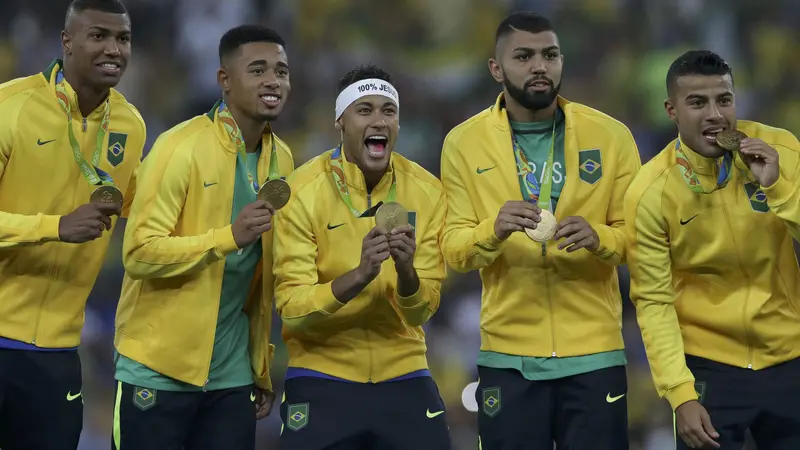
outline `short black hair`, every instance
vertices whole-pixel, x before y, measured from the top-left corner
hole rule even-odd
[[[708,50],[691,50],[678,57],[671,65],[668,70],[666,78],[666,86],[668,94],[671,96],[674,91],[678,79],[685,76],[692,75],[719,76],[730,75],[732,81],[733,77],[731,66],[718,54]]]
[[[554,31],[551,22],[545,17],[537,13],[530,11],[519,11],[511,14],[504,19],[499,25],[496,31],[495,44],[503,37],[511,33],[516,30],[521,31],[525,31],[531,33],[539,33],[549,31]]]
[[[261,25],[241,25],[229,30],[221,37],[219,45],[219,54],[220,64],[223,64],[223,60],[235,52],[243,45],[254,42],[260,42],[273,43],[286,48],[285,42],[278,32],[271,28]]]
[[[97,11],[114,14],[127,14],[127,10],[124,5],[120,0],[73,0],[68,7],[66,17],[67,18],[72,14],[78,13],[89,10]]]
[[[391,84],[393,82],[391,76],[388,72],[373,64],[365,64],[367,65],[362,65],[346,73],[340,80],[338,84],[337,94],[340,93],[350,85],[356,82],[371,78],[383,80]]]

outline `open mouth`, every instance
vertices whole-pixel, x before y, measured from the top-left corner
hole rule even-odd
[[[281,98],[278,94],[270,93],[268,94],[264,94],[260,95],[260,99],[266,106],[270,108],[274,108],[278,106],[281,102]]]
[[[711,127],[703,130],[702,135],[706,141],[712,144],[716,144],[716,135],[720,132],[726,129],[723,127]]]
[[[528,88],[531,89],[535,91],[546,91],[550,89],[551,84],[546,80],[542,79],[540,80],[536,80],[531,83],[528,84]]]
[[[114,76],[118,76],[121,71],[121,64],[114,62],[105,62],[97,65],[103,73],[109,75]]]
[[[373,135],[366,138],[364,142],[366,147],[368,151],[369,156],[373,158],[381,158],[385,156],[387,151],[388,138],[386,136],[378,135]]]

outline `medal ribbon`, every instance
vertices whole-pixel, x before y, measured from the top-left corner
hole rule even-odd
[[[706,190],[702,185],[696,173],[691,167],[689,160],[681,146],[680,139],[678,139],[675,146],[676,156],[676,162],[687,185],[692,191],[703,194],[708,194],[724,187],[727,185],[731,177],[733,162],[733,153],[726,151],[722,158],[719,158],[717,162],[718,174],[716,186],[710,190]]]
[[[558,111],[554,117],[549,152],[547,161],[543,171],[543,178],[540,183],[535,174],[531,170],[527,159],[512,130],[512,140],[513,146],[520,184],[523,188],[522,194],[524,199],[533,203],[538,203],[541,209],[546,209],[552,212],[551,203],[552,180],[556,134],[556,125],[558,117]]]
[[[257,181],[246,162],[246,146],[241,131],[228,108],[224,102],[219,102],[217,109],[217,116],[227,132],[232,142],[237,147],[238,157],[245,166],[248,182],[257,194],[259,190],[259,185]],[[268,180],[280,179],[278,159],[276,148],[275,137],[270,126],[270,139],[272,144],[272,148],[268,172]]]
[[[353,205],[348,187],[346,181],[344,173],[344,167],[342,151],[342,146],[341,144],[332,151],[330,160],[331,170],[336,188],[342,200],[348,207],[354,216],[358,218],[362,216],[364,212],[359,212]],[[394,172],[392,174],[392,183],[390,187],[386,202],[394,202],[396,197],[396,178]]]
[[[73,152],[74,157],[84,178],[92,185],[113,185],[113,181],[110,176],[96,167],[99,163],[105,138],[109,128],[110,120],[110,101],[108,98],[104,103],[103,115],[96,139],[94,151],[91,164],[85,160],[79,143],[76,138],[72,122],[72,115],[66,83],[63,71],[59,68],[56,76],[55,91],[57,100],[67,116],[68,122],[68,134],[69,142]]]

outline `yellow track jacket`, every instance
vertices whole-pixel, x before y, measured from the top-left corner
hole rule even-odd
[[[206,385],[212,354],[226,254],[238,250],[231,229],[231,216],[237,151],[222,125],[207,114],[182,123],[161,135],[142,165],[140,173],[140,193],[133,205],[123,244],[123,259],[126,271],[116,318],[115,346],[120,353],[166,376],[197,386]],[[269,343],[273,292],[272,251],[272,230],[262,236],[263,258],[258,277],[254,279],[247,310],[250,321],[250,353],[255,382],[259,387],[271,389],[269,370],[274,347]],[[281,176],[289,175],[294,166],[291,152],[284,142],[276,140]],[[259,180],[267,180],[272,146],[266,133],[257,171]]]
[[[514,233],[505,241],[500,241],[494,233],[494,223],[499,210],[507,200],[522,201],[512,143],[510,126],[501,94],[494,105],[454,128],[446,137],[442,154],[441,174],[449,205],[443,244],[444,254],[449,265],[459,271],[479,270],[483,284],[481,316],[481,350],[530,357],[565,357],[587,355],[624,348],[621,332],[621,303],[616,267],[624,260],[623,196],[640,166],[638,150],[629,130],[620,122],[592,108],[558,98],[566,119],[564,144],[566,180],[554,214],[559,221],[569,216],[582,216],[593,226],[600,238],[600,246],[595,255],[585,249],[569,254],[551,242],[545,249],[522,233]]]
[[[371,193],[367,193],[363,174],[355,164],[344,161],[344,171],[354,207],[362,212],[386,199],[394,173],[397,185],[396,201],[408,209],[415,225],[417,246],[414,261],[420,284],[418,292],[406,299],[396,293],[397,276],[392,258],[383,263],[380,274],[357,296],[344,305],[336,300],[331,289],[333,280],[359,266],[363,238],[375,225],[374,217],[356,218],[341,199],[331,174],[330,157],[332,151],[328,151],[299,167],[291,176],[292,199],[277,215],[274,246],[276,286],[276,305],[283,321],[283,336],[289,351],[289,366],[309,369],[356,382],[379,382],[427,368],[426,347],[422,326],[439,307],[441,282],[445,275],[445,268],[439,245],[447,205],[440,181],[421,167],[396,153],[391,156],[391,168]]]
[[[54,61],[44,72],[0,84],[0,336],[48,348],[71,348],[79,345],[84,318],[85,303],[101,269],[113,231],[104,232],[100,238],[83,244],[58,243],[60,217],[87,203],[94,188],[83,176],[75,160],[68,136],[67,116],[56,99],[55,82],[61,61]],[[140,163],[146,135],[145,124],[137,110],[118,92],[112,89],[110,93],[110,125],[104,141],[98,168],[109,174],[124,195],[123,218],[127,213],[136,189],[136,173]],[[85,159],[91,163],[95,150],[97,134],[103,114],[103,105],[83,119],[78,107],[77,96],[67,82],[67,90],[73,115],[72,125]]]
[[[738,127],[750,137],[759,138],[777,150],[780,156],[781,177],[772,187],[760,188],[745,165],[739,160],[728,185],[710,194],[695,193],[688,188],[676,163],[675,140],[644,166],[625,197],[625,216],[629,237],[628,261],[631,277],[631,298],[635,306],[657,392],[675,408],[688,401],[697,399],[693,377],[686,365],[684,353],[734,366],[757,370],[800,357],[800,276],[790,233],[800,237],[800,143],[790,132],[747,121],[738,121]],[[704,158],[682,145],[692,167],[705,187],[715,186],[714,161]]]

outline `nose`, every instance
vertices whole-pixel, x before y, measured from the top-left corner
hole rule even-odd
[[[115,57],[120,55],[120,50],[118,45],[116,39],[109,39],[105,47],[105,52],[104,50],[105,55]]]
[[[716,121],[723,118],[723,116],[720,109],[716,103],[710,102],[709,105],[708,119],[712,121]]]
[[[541,55],[536,55],[532,59],[531,68],[532,74],[545,74],[547,71],[544,59]]]
[[[380,114],[377,118],[371,125],[371,127],[376,129],[378,130],[382,130],[388,127],[388,124],[384,115]]]
[[[275,89],[279,87],[279,82],[274,70],[267,70],[262,80],[262,84],[263,86]]]

